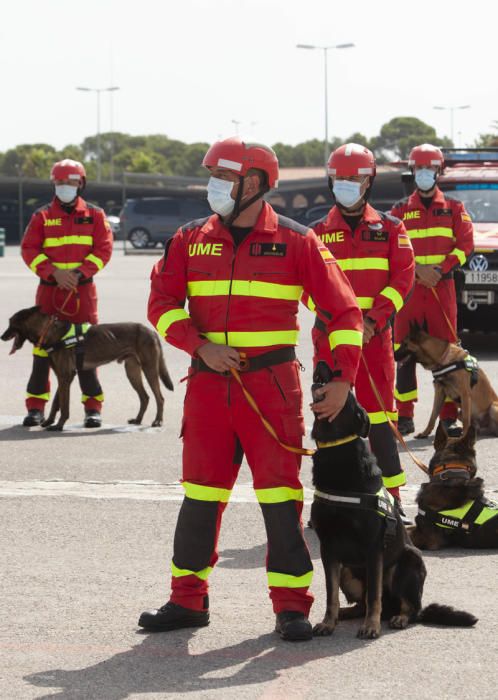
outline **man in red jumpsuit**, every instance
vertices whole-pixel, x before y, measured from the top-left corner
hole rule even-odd
[[[394,399],[395,366],[392,347],[391,320],[401,308],[414,283],[414,258],[412,248],[403,225],[398,219],[375,210],[367,201],[376,173],[375,159],[371,151],[361,145],[349,143],[333,151],[328,162],[329,184],[337,202],[325,217],[311,225],[317,235],[332,253],[351,284],[364,317],[363,359],[360,363],[355,385],[356,396],[369,415],[371,426],[369,437],[372,450],[382,471],[384,485],[400,503],[400,487],[406,483],[405,474],[401,466],[395,438],[389,426],[388,417],[393,421],[397,420]],[[323,340],[324,325],[318,308],[313,337],[317,351]],[[387,416],[370,384],[367,367],[387,410]]]
[[[437,180],[444,167],[444,158],[440,149],[430,144],[423,144],[411,150],[408,163],[414,175],[416,188],[412,195],[395,204],[391,213],[404,222],[414,250],[416,267],[416,282],[413,294],[396,318],[394,327],[395,345],[396,350],[410,331],[410,323],[417,322],[431,335],[452,342],[456,342],[457,316],[457,304],[453,275],[455,269],[464,264],[473,247],[473,227],[470,217],[461,202],[447,197],[437,186]],[[409,361],[397,366],[396,396],[399,415],[399,431],[405,435],[414,432],[414,404],[417,400],[416,361]],[[447,429],[456,421],[457,407],[454,402],[447,400],[441,412],[441,418]]]
[[[333,360],[334,380],[323,388],[323,399],[312,406],[318,416],[332,418],[340,411],[356,375],[362,343],[362,317],[349,284],[327,248],[321,244],[312,231],[278,214],[261,197],[278,182],[278,161],[272,149],[233,138],[215,143],[208,151],[202,164],[209,169],[208,200],[215,215],[188,223],[177,231],[161,260],[152,270],[148,317],[162,337],[192,356],[184,407],[183,428],[183,486],[186,492],[176,527],[172,565],[172,591],[170,599],[162,608],[142,613],[138,625],[155,631],[207,625],[209,621],[207,578],[217,560],[217,543],[221,519],[237,476],[240,450],[245,454],[253,476],[254,487],[264,518],[268,538],[267,577],[278,631],[287,640],[310,639],[313,632],[307,616],[313,599],[309,592],[313,566],[303,536],[301,518],[303,491],[299,476],[300,456],[281,447],[267,431],[229,370],[240,369],[242,381],[283,443],[299,449],[304,431],[299,366],[294,352],[298,339],[297,308],[304,288],[331,317],[326,326],[330,344],[325,359]]]
[[[39,284],[36,295],[36,302],[44,313],[78,324],[97,322],[97,294],[93,278],[107,263],[111,257],[113,242],[112,232],[102,209],[87,203],[80,195],[86,185],[86,174],[83,165],[76,161],[66,159],[55,163],[50,174],[55,187],[55,195],[51,203],[40,208],[33,215],[25,232],[21,246],[22,259],[39,278]],[[40,425],[43,420],[45,403],[50,399],[49,359],[45,350],[35,347],[32,372],[28,383],[26,403],[28,411],[23,423],[27,427]],[[93,428],[101,426],[101,409],[103,393],[95,370],[79,370],[78,374],[85,411],[85,427]]]

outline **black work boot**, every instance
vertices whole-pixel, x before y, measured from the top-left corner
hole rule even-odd
[[[138,623],[139,626],[151,631],[168,631],[182,628],[199,627],[205,626],[209,624],[209,610],[200,611],[187,608],[173,603],[170,601],[158,609],[146,611],[141,614]]]
[[[277,613],[275,631],[280,634],[281,638],[287,641],[307,641],[312,639],[313,634],[311,624],[303,612],[295,611],[282,611]]]
[[[456,419],[451,418],[441,419],[441,424],[442,424],[446,432],[449,437],[456,438],[461,437],[464,428],[459,427],[456,423]]]
[[[23,426],[28,427],[33,427],[41,425],[41,424],[44,419],[44,415],[42,410],[38,409],[28,409],[28,412],[23,421]]]
[[[415,429],[413,418],[409,417],[401,416],[398,419],[398,429],[400,433],[404,436],[413,433]]]
[[[85,413],[84,428],[97,428],[101,427],[102,423],[102,418],[100,412],[96,410],[86,410]]]

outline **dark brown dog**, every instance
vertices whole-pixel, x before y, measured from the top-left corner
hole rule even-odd
[[[390,504],[382,487],[382,473],[364,440],[369,430],[369,417],[351,392],[343,409],[333,421],[315,419],[312,436],[317,442],[318,449],[313,457],[313,482],[316,489],[311,511],[311,521],[320,541],[321,556],[326,580],[327,606],[323,621],[315,626],[314,635],[332,635],[338,620],[365,617],[357,636],[365,640],[379,637],[382,619],[388,619],[392,628],[405,629],[412,621],[455,626],[472,626],[477,620],[472,614],[436,604],[422,609],[422,596],[426,570],[420,551],[412,545],[395,506]],[[315,373],[313,390],[331,380],[331,372],[325,363],[319,362]],[[339,588],[353,607],[339,608]]]
[[[417,325],[412,325],[409,336],[405,339],[395,354],[396,359],[402,361],[411,355],[425,368],[440,375],[434,381],[435,394],[432,412],[427,426],[422,432],[416,435],[417,439],[428,437],[434,428],[446,396],[461,403],[461,418],[463,426],[462,436],[469,430],[470,425],[474,424],[479,432],[498,436],[498,397],[484,371],[476,365],[474,372],[476,383],[473,382],[473,372],[461,367],[446,374],[438,374],[441,370],[455,363],[461,363],[470,358],[468,352],[459,346],[429,335]]]
[[[138,323],[95,324],[89,328],[84,341],[84,356],[82,369],[93,369],[113,361],[124,362],[126,374],[131,384],[139,396],[140,406],[137,416],[127,422],[134,424],[140,424],[148,404],[149,398],[145,390],[142,378],[142,369],[154,395],[157,408],[153,426],[162,426],[164,401],[160,388],[159,378],[169,391],[174,388],[166,367],[159,338],[153,331]],[[70,385],[76,373],[76,357],[75,350],[62,347],[49,352],[50,363],[58,379],[58,387],[49,415],[42,425],[50,430],[62,430],[69,416]],[[38,306],[18,311],[10,318],[8,328],[0,338],[5,341],[14,339],[11,354],[21,348],[26,339],[36,345],[47,324],[49,317],[41,312]],[[55,320],[49,327],[42,346],[48,348],[55,346],[69,330],[71,324],[66,321]],[[58,422],[52,426],[59,408],[60,414]]]
[[[487,500],[484,495],[483,480],[476,477],[475,429],[471,426],[466,435],[455,441],[449,439],[441,423],[436,432],[434,447],[435,453],[429,465],[430,481],[422,485],[417,496],[419,512],[415,520],[416,524],[408,529],[412,542],[421,549],[436,550],[453,546],[472,548],[498,548],[498,507]]]

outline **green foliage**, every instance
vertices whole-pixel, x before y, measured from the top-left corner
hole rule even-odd
[[[443,138],[438,137],[434,128],[420,120],[414,117],[397,117],[382,126],[379,136],[373,138],[371,142],[371,146],[379,160],[388,159],[406,159],[410,151],[413,147],[422,143],[430,143],[437,146],[453,146],[451,140],[445,137]]]
[[[475,147],[498,147],[498,121],[494,121],[493,126],[495,133],[491,133],[481,134],[475,142]]]

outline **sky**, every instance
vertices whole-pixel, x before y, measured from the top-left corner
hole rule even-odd
[[[270,144],[280,141],[292,144],[324,136],[324,51],[296,49],[297,43],[325,46],[353,42],[355,48],[328,50],[329,133],[345,139],[357,130],[370,137],[378,134],[382,124],[397,116],[414,116],[434,126],[439,136],[450,135],[451,112],[434,110],[433,106],[471,106],[454,112],[454,136],[458,146],[471,145],[480,133],[492,131],[492,122],[498,119],[498,95],[496,35],[498,3],[487,0],[459,3],[442,0],[395,1],[283,0],[96,0],[18,0],[5,6],[0,31],[0,62],[2,77],[0,104],[0,152],[22,143],[48,142],[58,148],[70,143],[77,143],[97,131],[97,94],[77,91],[76,86],[99,88],[118,86],[120,91],[101,95],[101,131],[114,130],[132,134],[160,133],[187,142],[210,141],[234,135]]]

